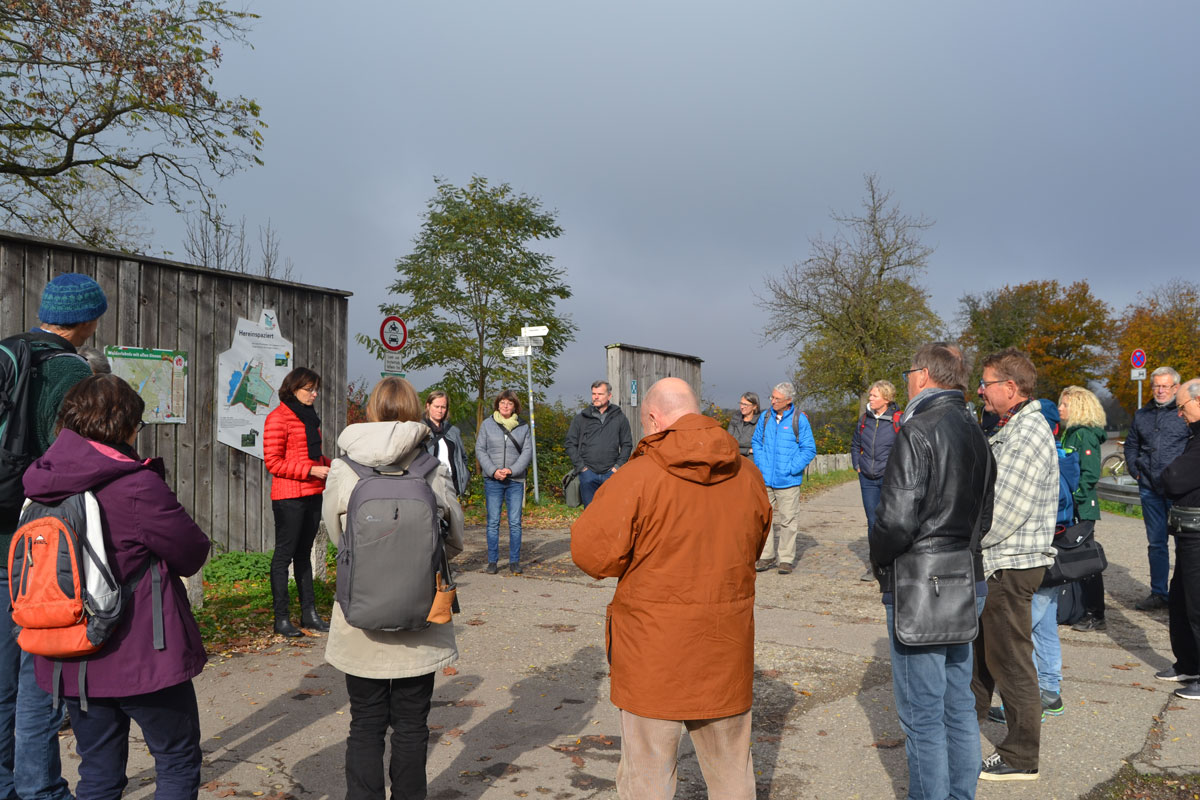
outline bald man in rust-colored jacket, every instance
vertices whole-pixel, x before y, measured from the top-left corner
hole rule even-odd
[[[677,747],[684,727],[689,730],[711,797],[753,800],[755,789],[750,743],[753,679],[755,563],[771,529],[772,513],[761,474],[750,460],[740,455],[736,441],[711,418],[700,415],[697,399],[685,381],[669,377],[653,385],[641,408],[644,436],[628,463],[598,490],[593,502],[572,527],[572,557],[579,567],[594,578],[620,578],[606,619],[606,648],[611,669],[611,701],[621,709],[622,751],[617,773],[618,794],[624,800],[674,797]]]

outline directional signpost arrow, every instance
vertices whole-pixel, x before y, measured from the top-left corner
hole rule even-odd
[[[547,335],[549,330],[548,326],[530,326],[521,328],[521,337],[538,337]]]
[[[540,336],[523,336],[517,337],[516,341],[518,345],[529,346],[542,346],[544,342],[543,338]]]
[[[532,348],[529,346],[509,346],[504,348],[502,352],[505,357],[526,357],[532,355]]]

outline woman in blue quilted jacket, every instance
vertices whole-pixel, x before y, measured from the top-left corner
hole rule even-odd
[[[855,428],[852,438],[851,447],[852,464],[859,476],[860,489],[868,526],[868,537],[874,525],[884,473],[889,455],[899,429],[901,413],[895,401],[896,390],[893,384],[886,380],[880,380],[873,383],[868,392],[867,407]],[[869,568],[860,578],[864,581],[874,580],[873,573]]]

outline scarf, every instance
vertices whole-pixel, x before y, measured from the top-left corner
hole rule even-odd
[[[517,415],[513,414],[507,418],[502,417],[498,410],[493,412],[492,419],[499,425],[511,432],[518,426],[519,422]]]
[[[1028,404],[1032,400],[1028,399],[1015,405],[1002,415],[1000,417],[995,427],[996,430],[998,430],[1006,425],[1011,419],[1015,415]]]
[[[314,407],[300,403],[294,397],[283,402],[299,419],[304,424],[309,458],[314,461],[320,462],[322,458],[321,436],[320,429],[321,421]]]

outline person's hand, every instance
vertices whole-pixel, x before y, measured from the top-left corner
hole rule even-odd
[[[318,479],[326,479],[330,469],[328,466],[314,466],[310,468],[310,477]]]
[[[611,469],[611,473],[615,473],[619,467],[615,466]]]
[[[511,476],[513,470],[506,468],[502,468],[495,471],[494,476],[495,479],[501,481],[505,480]]]
[[[585,465],[580,471],[580,473],[588,471],[588,469]]]

